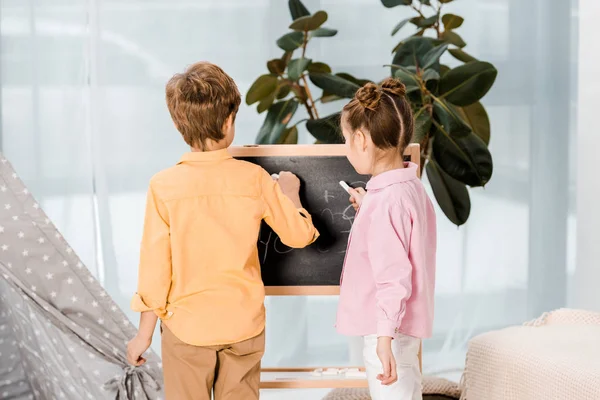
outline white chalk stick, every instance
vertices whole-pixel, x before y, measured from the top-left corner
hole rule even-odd
[[[276,180],[280,179],[279,178],[279,175],[277,174],[272,174],[271,177]]]
[[[350,186],[345,182],[344,181],[340,181],[339,183],[342,188],[347,192],[350,193],[349,190],[350,190]]]
[[[324,375],[338,375],[339,371],[338,369],[334,368],[328,368],[321,373]]]

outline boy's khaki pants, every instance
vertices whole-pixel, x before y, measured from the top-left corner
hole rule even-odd
[[[265,346],[265,336],[264,332],[257,336],[245,341],[228,345],[201,347],[190,345],[181,341],[163,325],[162,330],[162,357],[166,400],[211,400],[211,394],[214,389],[214,400],[252,400],[259,399],[260,368]]]

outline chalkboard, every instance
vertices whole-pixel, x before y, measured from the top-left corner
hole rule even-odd
[[[345,156],[343,145],[281,146],[232,148],[233,157],[260,165],[270,174],[288,171],[295,173],[301,180],[301,200],[303,205],[312,216],[314,225],[320,231],[320,236],[315,243],[304,249],[292,249],[284,245],[274,232],[266,224],[262,226],[258,240],[258,246],[264,286],[286,287],[291,286],[337,286],[339,283],[349,235],[355,215],[354,211],[349,202],[349,196],[338,183],[342,180],[354,187],[365,187],[369,177],[357,174]]]

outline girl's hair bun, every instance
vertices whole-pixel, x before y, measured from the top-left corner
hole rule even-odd
[[[406,87],[399,79],[390,77],[384,80],[381,84],[382,90],[388,94],[403,97],[406,95]]]
[[[356,92],[355,97],[359,104],[366,109],[375,110],[379,104],[381,97],[382,93],[380,89],[376,84],[372,83],[368,83],[363,86]]]

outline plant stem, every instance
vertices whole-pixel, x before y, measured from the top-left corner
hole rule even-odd
[[[311,106],[317,119],[319,118],[318,112],[316,108],[314,100],[313,100],[311,92],[309,88],[308,83],[306,79],[306,75],[302,75],[302,79],[304,83],[304,85],[307,95],[308,99],[310,100]]]
[[[411,4],[411,8],[412,8],[423,18],[425,18],[424,14],[421,12],[422,11],[413,5],[415,4]]]

